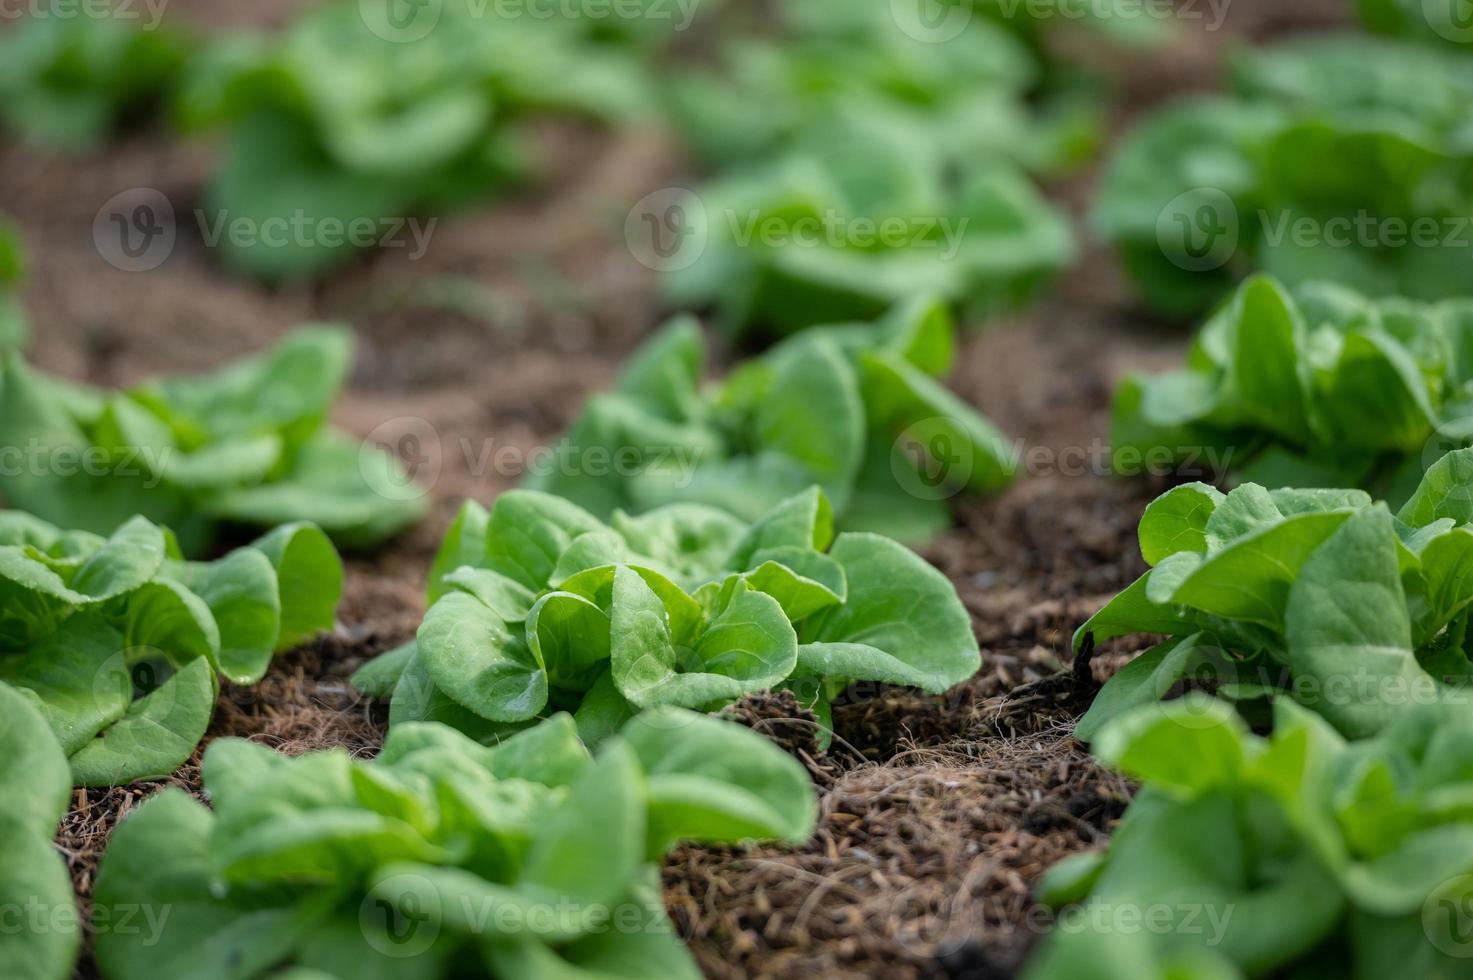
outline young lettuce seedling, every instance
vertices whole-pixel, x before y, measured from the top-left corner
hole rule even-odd
[[[516,124],[531,111],[550,110],[622,121],[639,116],[651,101],[646,78],[628,53],[584,39],[582,21],[546,17],[547,10],[453,0],[417,7],[401,17],[392,3],[383,7],[336,0],[312,6],[275,38],[229,37],[193,62],[179,99],[179,117],[189,128],[231,130],[224,161],[207,188],[205,209],[213,225],[225,229],[220,241],[225,262],[247,275],[277,282],[316,278],[370,245],[424,248],[428,217],[465,206],[520,177],[530,168]]]
[[[105,539],[83,531],[64,531],[23,513],[0,511],[0,680],[33,702],[68,757],[72,781],[87,786],[109,786],[167,776],[184,764],[202,739],[214,710],[220,676],[238,684],[254,684],[265,675],[273,656],[332,626],[343,583],[343,568],[329,540],[319,529],[306,524],[286,525],[213,563],[184,561],[171,533],[139,516]]]
[[[1276,700],[1270,737],[1256,737],[1229,704],[1195,693],[1167,705],[1141,707],[1112,721],[1099,733],[1094,750],[1103,761],[1144,785],[1105,850],[1066,860],[1046,874],[1039,895],[1069,925],[1048,938],[1023,975],[1029,980],[1064,980],[1078,977],[1222,980],[1238,977],[1303,975],[1440,977],[1460,975],[1467,939],[1461,916],[1473,884],[1473,819],[1465,802],[1473,793],[1467,763],[1473,728],[1466,704],[1400,703],[1386,729],[1366,741],[1347,742],[1320,718],[1283,698]]]
[[[431,606],[414,645],[384,655],[353,678],[358,689],[391,698],[391,725],[424,720],[443,721],[483,741],[556,710],[572,711],[585,741],[595,745],[641,708],[673,705],[710,712],[750,692],[786,687],[827,719],[831,698],[855,680],[907,685],[939,694],[974,674],[981,661],[968,614],[945,576],[897,542],[867,533],[834,534],[832,511],[815,487],[786,501],[753,525],[701,504],[670,505],[636,518],[617,513],[609,526],[563,499],[527,490],[502,495],[489,515],[475,503],[466,504],[432,569]]]
[[[1473,209],[1468,172],[1473,160],[1466,137],[1466,106],[1473,95],[1473,66],[1464,53],[1393,39],[1346,34],[1322,35],[1246,52],[1233,65],[1233,95],[1172,105],[1149,117],[1124,143],[1105,175],[1093,222],[1097,232],[1116,246],[1148,305],[1172,316],[1190,316],[1212,307],[1240,276],[1258,269],[1293,286],[1320,279],[1350,284],[1374,297],[1406,297],[1427,302],[1463,296],[1472,246],[1466,232]]]
[[[1294,698],[1352,738],[1371,737],[1394,723],[1410,703],[1457,701],[1473,679],[1468,630],[1473,590],[1473,450],[1459,450],[1431,467],[1418,490],[1397,515],[1359,490],[1268,490],[1249,483],[1225,495],[1203,483],[1177,487],[1154,502],[1141,520],[1141,551],[1152,569],[1079,628],[1074,646],[1137,634],[1164,634],[1170,638],[1123,668],[1103,689],[1077,727],[1078,738],[1093,742],[1108,722],[1136,707],[1153,704],[1188,680],[1212,686],[1223,698],[1246,703],[1268,696]]]
[[[19,12],[7,16],[8,28],[0,36],[0,124],[35,146],[73,151],[87,150],[104,140],[129,114],[161,105],[172,85],[176,84],[187,53],[182,38],[157,24],[140,23],[154,12],[137,4],[130,19],[121,8],[98,17],[96,7],[66,16],[55,10],[28,17],[18,25],[10,23]]]
[[[1291,292],[1270,278],[1251,278],[1198,335],[1185,369],[1156,377],[1128,379],[1115,395],[1113,437],[1116,470],[1129,474],[1144,460],[1188,451],[1200,462],[1204,450],[1238,477],[1272,487],[1361,487],[1399,506],[1415,488],[1434,452],[1464,445],[1472,438],[1473,398],[1473,302],[1453,301],[1430,305],[1401,300],[1371,301],[1343,286],[1311,282]]]
[[[0,358],[0,445],[20,447],[30,458],[0,475],[0,499],[65,528],[108,533],[136,513],[174,529],[189,554],[205,551],[221,521],[267,526],[303,521],[314,523],[347,546],[374,544],[416,522],[427,509],[428,501],[394,457],[332,428],[326,419],[351,364],[352,335],[341,327],[300,328],[269,353],[235,363],[212,375],[164,379],[119,392],[105,392],[41,375],[15,355]]]
[[[402,725],[390,732],[380,757],[366,764],[337,749],[289,759],[248,741],[217,740],[205,755],[203,780],[210,808],[171,788],[149,800],[116,830],[99,873],[94,902],[100,914],[169,901],[173,912],[157,932],[98,930],[97,961],[108,980],[200,975],[201,963],[241,980],[274,977],[287,965],[339,977],[661,977],[696,978],[700,974],[663,910],[657,863],[678,841],[737,843],[748,840],[804,841],[813,831],[817,808],[812,785],[801,765],[758,734],[733,724],[666,707],[629,721],[592,756],[564,714],[487,748],[439,724]]]
[[[911,542],[923,542],[951,525],[949,498],[965,491],[985,493],[1000,489],[1014,476],[1013,450],[1002,433],[937,380],[951,371],[955,346],[953,320],[943,303],[912,299],[876,322],[812,328],[737,366],[721,383],[704,386],[705,345],[698,325],[686,318],[671,323],[632,357],[614,391],[592,398],[544,470],[529,477],[528,487],[557,494],[608,520],[616,510],[639,513],[672,503],[704,503],[754,522],[782,500],[815,484],[822,487],[844,530],[872,531]]]

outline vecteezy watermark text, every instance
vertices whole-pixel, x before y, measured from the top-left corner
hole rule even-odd
[[[321,248],[332,250],[347,247],[361,248],[408,249],[407,258],[418,261],[427,252],[430,239],[439,221],[435,218],[421,219],[414,217],[315,217],[300,209],[290,214],[259,219],[233,215],[227,209],[211,213],[196,209],[195,216],[206,247],[216,248],[222,240],[235,247],[244,248],[263,246],[270,248]]]
[[[0,22],[25,19],[80,20],[107,20],[139,22],[142,30],[153,31],[160,25],[170,0],[0,0]]]
[[[210,211],[196,208],[192,213],[204,246],[213,250],[223,245],[244,249],[255,248],[335,251],[350,248],[403,249],[411,262],[424,258],[439,219],[400,215],[314,216],[304,209],[263,217],[237,214],[225,209]],[[120,191],[103,204],[94,217],[92,230],[94,245],[99,255],[113,267],[130,272],[148,272],[161,266],[173,254],[178,241],[180,220],[170,199],[156,188],[138,187]]]

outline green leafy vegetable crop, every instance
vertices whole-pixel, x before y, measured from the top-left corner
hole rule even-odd
[[[941,160],[902,123],[856,118],[834,119],[791,152],[719,180],[699,191],[698,205],[683,211],[682,246],[664,280],[670,300],[682,306],[715,305],[726,327],[739,333],[753,328],[781,334],[847,319],[869,319],[918,292],[935,295],[980,315],[1020,305],[1073,257],[1073,239],[1069,226],[1022,173],[1007,163],[977,165],[964,179],[948,176]]]
[[[566,500],[532,491],[505,493],[490,514],[473,502],[464,507],[433,566],[429,610],[415,644],[383,656],[355,676],[354,685],[368,693],[392,697],[390,722],[443,721],[481,740],[553,711],[572,710],[585,740],[594,745],[639,709],[668,705],[712,711],[746,693],[787,686],[825,717],[832,697],[856,680],[914,686],[938,694],[974,674],[981,660],[969,618],[949,580],[909,550],[887,538],[857,532],[834,536],[832,512],[816,487],[782,503],[753,525],[699,504],[670,505],[636,518],[617,513],[609,526]]]
[[[1310,282],[1291,293],[1269,278],[1253,278],[1204,327],[1195,342],[1186,369],[1156,377],[1128,379],[1116,394],[1113,429],[1116,469],[1126,472],[1157,454],[1176,456],[1178,462],[1208,453],[1245,478],[1271,486],[1358,486],[1398,503],[1416,487],[1431,453],[1467,444],[1473,437],[1473,302],[1453,301],[1430,305],[1401,300],[1369,301],[1346,287]]]
[[[1045,147],[1032,142],[1036,128],[1022,100],[1038,81],[1038,68],[1026,44],[992,20],[979,16],[942,44],[901,30],[889,5],[858,4],[837,0],[796,0],[778,12],[784,36],[738,34],[725,38],[717,66],[686,74],[669,92],[670,108],[682,136],[705,161],[726,168],[785,149],[830,115],[860,111],[910,123],[931,144],[944,147],[947,161],[959,165],[980,155],[1021,154],[1020,162],[1043,164],[1050,161],[1028,155]]]
[[[1354,285],[1373,297],[1403,296],[1428,301],[1463,295],[1473,245],[1467,232],[1473,217],[1473,152],[1468,139],[1465,108],[1473,94],[1473,64],[1463,54],[1390,39],[1348,35],[1315,37],[1245,54],[1234,67],[1234,95],[1170,106],[1149,118],[1126,142],[1107,172],[1094,216],[1095,229],[1116,245],[1148,303],[1172,315],[1188,315],[1212,306],[1246,271],[1263,270],[1293,286],[1320,278]]]
[[[327,536],[308,524],[284,525],[252,544],[211,563],[184,561],[171,534],[141,517],[130,520],[107,539],[81,531],[64,531],[20,512],[0,512],[0,679],[30,699],[45,718],[69,759],[72,777],[78,784],[107,786],[169,775],[187,760],[204,735],[215,706],[219,675],[237,684],[255,684],[266,672],[274,654],[332,626],[343,583],[343,568]]]
[[[0,353],[22,347],[26,344],[29,334],[26,316],[18,295],[18,286],[26,272],[26,257],[19,230],[7,219],[0,217]]]
[[[248,742],[224,739],[210,746],[203,768],[210,809],[172,788],[151,799],[117,829],[98,876],[95,904],[103,910],[170,903],[172,913],[159,934],[103,932],[97,940],[97,961],[108,980],[168,977],[274,977],[287,965],[336,977],[502,977],[506,978],[700,976],[663,910],[656,863],[677,841],[805,840],[814,827],[816,805],[807,775],[798,763],[751,730],[672,708],[640,715],[590,758],[568,716],[560,715],[488,749],[438,724],[396,727],[376,761],[357,764],[341,749],[290,759]]]
[[[1249,483],[1225,495],[1202,483],[1177,487],[1154,502],[1140,521],[1141,553],[1153,568],[1081,627],[1074,645],[1136,634],[1164,634],[1170,638],[1125,667],[1104,687],[1076,730],[1081,740],[1093,740],[1108,721],[1136,706],[1156,702],[1186,680],[1212,685],[1222,697],[1246,703],[1277,693],[1296,698],[1352,738],[1368,737],[1385,729],[1410,705],[1460,698],[1473,677],[1468,631],[1473,576],[1473,450],[1459,450],[1431,467],[1418,490],[1396,516],[1359,490],[1268,490]]]
[[[815,484],[822,486],[844,529],[870,531],[919,542],[951,525],[947,499],[960,491],[989,492],[1006,484],[1014,472],[1014,455],[1003,434],[936,380],[950,371],[954,353],[953,326],[944,305],[914,301],[895,309],[877,323],[813,328],[736,367],[720,385],[703,389],[705,351],[699,327],[688,319],[675,320],[631,359],[615,391],[594,397],[546,465],[531,476],[528,486],[562,496],[606,519],[619,509],[635,514],[671,503],[695,502],[715,506],[754,521],[783,499]]]
[[[4,861],[0,863],[0,907],[9,910],[10,925],[0,932],[0,960],[8,977],[18,980],[64,980],[70,976],[81,942],[81,926],[66,865],[52,843],[56,828],[67,811],[72,788],[66,758],[43,717],[22,693],[0,682],[0,840],[4,841]],[[17,914],[37,907],[46,914],[47,929],[15,928]]]
[[[603,46],[578,43],[580,25],[538,16],[504,16],[501,5],[450,0],[394,18],[394,6],[336,2],[312,8],[274,39],[239,37],[222,42],[195,63],[180,98],[180,117],[189,127],[229,126],[231,133],[226,159],[207,191],[206,211],[221,235],[227,261],[246,273],[274,280],[311,278],[373,241],[411,248],[409,219],[471,203],[523,171],[523,156],[510,123],[530,109],[559,109],[624,119],[645,111],[649,96],[632,60]]]
[[[351,336],[344,328],[299,329],[266,355],[241,361],[213,375],[158,380],[118,393],[103,392],[40,375],[14,354],[0,362],[0,445],[14,447],[19,457],[0,471],[0,497],[10,505],[67,528],[106,533],[137,513],[174,529],[189,554],[203,551],[221,521],[271,526],[292,521],[314,522],[343,543],[357,545],[380,541],[420,519],[428,503],[394,456],[327,426],[326,418],[351,363]]]
[[[1464,975],[1468,948],[1466,903],[1473,894],[1473,788],[1468,767],[1473,724],[1466,707],[1407,706],[1381,735],[1349,744],[1317,717],[1286,700],[1277,701],[1271,737],[1255,737],[1230,706],[1195,693],[1162,708],[1140,708],[1103,729],[1094,747],[1100,758],[1145,784],[1105,850],[1057,865],[1043,881],[1042,897],[1078,924],[1051,937],[1025,975],[1030,980],[1140,980],[1228,980],[1239,976],[1452,977]]]
[[[69,150],[84,150],[100,142],[128,114],[161,102],[179,74],[185,58],[185,46],[175,34],[118,14],[102,17],[90,13],[61,16],[54,10],[48,15],[34,16],[0,34],[0,124],[32,143]],[[147,16],[140,5],[131,5],[138,19]]]

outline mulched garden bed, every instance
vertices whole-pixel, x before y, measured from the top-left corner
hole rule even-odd
[[[925,552],[957,585],[983,645],[983,671],[943,699],[891,689],[853,690],[837,704],[834,748],[820,754],[805,732],[812,721],[778,703],[741,706],[742,719],[787,745],[809,764],[823,796],[819,833],[806,847],[682,848],[665,866],[666,903],[711,977],[1011,976],[1044,926],[1027,895],[1038,875],[1061,856],[1103,844],[1130,795],[1130,786],[1096,766],[1068,734],[1092,687],[1128,649],[1103,650],[1087,671],[1071,672],[1070,636],[1077,625],[1143,570],[1133,535],[1142,508],[1164,484],[1116,481],[1103,471],[1110,391],[1126,371],[1168,367],[1185,348],[1183,333],[1136,314],[1105,257],[1090,250],[1042,306],[971,334],[952,387],[1031,448],[1027,477],[996,499],[959,502],[957,527]],[[622,216],[642,195],[678,180],[687,169],[669,143],[654,133],[609,135],[574,126],[549,126],[538,136],[551,168],[540,186],[439,224],[424,259],[372,254],[315,289],[264,290],[221,270],[187,218],[176,251],[158,271],[136,275],[110,268],[91,246],[92,219],[103,202],[125,188],[156,187],[182,208],[196,200],[212,150],[144,133],[85,158],[54,159],[0,147],[0,209],[17,217],[36,261],[24,295],[37,327],[36,362],[68,376],[116,386],[156,373],[203,369],[264,346],[299,320],[351,318],[361,339],[356,377],[335,421],[352,431],[412,450],[420,477],[431,484],[437,507],[426,525],[373,555],[352,556],[338,632],[279,659],[258,689],[225,689],[210,737],[246,736],[291,753],[334,745],[371,756],[387,727],[384,709],[354,696],[345,680],[358,664],[410,638],[419,620],[427,561],[461,498],[488,500],[519,481],[514,468],[482,465],[496,447],[522,454],[557,437],[588,394],[609,383],[619,362],[662,318],[652,274],[633,261],[621,243]],[[1174,50],[1123,67],[1122,91],[1138,102],[1213,83],[1224,44],[1335,22],[1343,4],[1233,0],[1224,31],[1209,36],[1192,25]],[[79,790],[58,839],[85,902],[110,828],[158,787]],[[292,8],[283,2],[253,6],[178,0],[178,16],[203,25],[273,24]],[[1055,189],[1066,203],[1087,198],[1088,178]],[[168,782],[198,792],[198,767],[189,766]]]

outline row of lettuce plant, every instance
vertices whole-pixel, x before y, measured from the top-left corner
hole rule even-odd
[[[291,760],[249,743],[214,743],[203,766],[210,809],[174,789],[156,796],[116,830],[93,897],[97,964],[106,978],[150,973],[309,977],[354,975],[493,976],[635,975],[655,964],[676,976],[695,972],[665,919],[650,864],[678,841],[804,840],[817,809],[803,768],[758,735],[686,710],[713,711],[750,692],[790,689],[830,727],[830,701],[854,680],[899,684],[939,693],[973,675],[981,660],[969,617],[949,580],[903,545],[871,533],[841,532],[822,488],[810,485],[748,521],[701,502],[671,502],[632,518],[615,507],[604,520],[560,497],[527,489],[502,495],[492,511],[467,503],[434,562],[429,613],[414,645],[371,662],[354,683],[390,697],[391,735],[379,762],[361,766],[337,751]],[[164,380],[112,395],[48,378],[11,355],[0,378],[7,444],[137,455],[142,471],[67,479],[56,465],[7,474],[6,498],[68,521],[65,530],[19,510],[0,513],[0,697],[24,703],[0,738],[48,775],[0,772],[41,799],[63,765],[78,785],[111,786],[168,776],[187,762],[205,737],[223,677],[240,685],[258,682],[277,653],[332,625],[344,570],[325,532],[295,523],[214,562],[187,562],[173,532],[136,515],[105,539],[79,526],[109,523],[108,508],[171,506],[170,519],[193,518],[201,551],[217,521],[298,517],[326,507],[345,538],[365,541],[367,518],[339,510],[326,488],[363,484],[359,453],[309,463],[325,432],[325,415],[346,371],[349,349],[342,331],[312,328],[290,336],[279,349],[206,378]],[[930,401],[953,350],[946,312],[920,303],[880,324],[823,330],[744,368],[727,390],[774,403],[792,363],[831,365],[847,425],[862,435],[947,406]],[[0,895],[76,915],[41,845],[61,812],[34,807],[17,838],[29,847]],[[645,395],[699,404],[696,335],[676,329],[628,371]],[[28,980],[64,977],[77,953],[77,929],[51,928],[5,935]],[[766,432],[839,414],[819,403],[763,422]],[[110,928],[124,909],[159,912],[154,931]],[[856,401],[865,372],[894,381],[872,405]],[[611,929],[606,916],[639,904],[647,915],[637,929]],[[261,491],[279,508],[270,514],[221,503]],[[405,928],[426,942],[406,955]]]
[[[77,147],[96,143],[140,103],[165,103],[175,124],[187,132],[227,131],[223,161],[204,193],[205,209],[221,227],[327,226],[364,229],[333,241],[221,236],[224,259],[247,274],[273,280],[318,276],[382,232],[384,219],[441,213],[475,201],[532,169],[523,123],[532,115],[581,115],[620,125],[667,117],[693,148],[730,174],[705,188],[677,231],[698,253],[666,279],[677,304],[717,304],[731,323],[788,329],[873,315],[919,289],[987,311],[1024,300],[1073,255],[1071,230],[1023,174],[1078,163],[1097,143],[1096,115],[1070,96],[1037,113],[1029,104],[1041,87],[1040,7],[959,2],[945,16],[962,29],[937,38],[927,0],[905,0],[893,6],[810,0],[783,7],[777,41],[740,30],[710,12],[654,0],[613,17],[573,5],[558,13],[450,0],[394,18],[392,8],[339,1],[313,7],[272,35],[232,34],[202,44],[131,17],[33,18],[0,46],[0,95],[11,109],[5,123],[35,141]],[[697,17],[719,36],[718,71],[678,71],[671,87],[653,83],[667,68],[675,34]],[[1120,5],[1093,20],[1138,38],[1166,22]],[[812,225],[821,238],[814,248],[788,234]]]
[[[994,17],[993,4],[956,4],[946,15],[959,26],[940,37],[926,31],[924,4],[880,5],[811,0],[785,7],[777,28],[725,36],[715,66],[689,72],[671,92],[671,111],[678,130],[699,155],[720,168],[681,212],[681,250],[664,265],[667,294],[677,306],[714,306],[729,329],[780,333],[848,319],[870,319],[908,295],[924,291],[983,313],[1023,302],[1074,254],[1070,227],[1031,184],[1024,169],[1057,169],[1077,162],[1094,148],[1092,114],[1066,102],[1052,113],[1035,113],[1027,100],[1038,87],[1039,66],[1035,52],[1009,27],[1025,20]]]
[[[1244,52],[1234,62],[1230,95],[1195,98],[1155,111],[1130,135],[1107,170],[1093,216],[1095,230],[1116,246],[1147,303],[1170,315],[1188,315],[1211,307],[1245,271],[1264,270],[1293,286],[1317,278],[1352,284],[1374,296],[1405,296],[1427,302],[1462,295],[1473,242],[1467,231],[1473,218],[1473,157],[1466,138],[1465,107],[1473,91],[1473,65],[1462,51],[1425,46],[1414,41],[1347,34],[1323,35]]]
[[[923,541],[950,525],[949,499],[964,491],[983,493],[1000,489],[1015,475],[1015,452],[995,426],[941,384],[954,362],[956,332],[945,304],[913,298],[876,322],[815,327],[735,366],[720,383],[705,384],[707,352],[700,326],[690,317],[673,321],[631,357],[613,391],[593,396],[556,450],[557,466],[544,468],[527,486],[561,496],[608,520],[617,509],[636,513],[673,503],[707,503],[747,520],[757,520],[780,501],[813,485],[822,486],[843,530],[875,531],[910,542]],[[621,460],[621,465],[596,470],[583,462],[594,457]]]
[[[1359,490],[1266,489],[1248,483],[1226,494],[1201,484],[1178,487],[1151,504],[1140,524],[1140,546],[1151,570],[1079,629],[1076,648],[1138,633],[1166,637],[1109,680],[1075,730],[1101,760],[1144,784],[1106,850],[1069,859],[1045,876],[1039,899],[1060,910],[1059,925],[1030,967],[1029,976],[1232,978],[1240,976],[1452,976],[1467,952],[1465,903],[1473,883],[1473,818],[1467,762],[1473,723],[1466,701],[1473,673],[1468,630],[1473,588],[1473,450],[1458,450],[1438,461],[1397,515]]]
[[[651,0],[652,11],[633,19],[623,10],[613,31],[607,10],[553,12],[529,6],[454,0],[396,15],[394,6],[338,1],[312,5],[272,34],[234,31],[204,38],[156,12],[125,4],[75,17],[32,15],[0,39],[0,123],[34,144],[73,151],[95,147],[132,116],[164,117],[182,134],[226,133],[223,157],[202,198],[212,225],[260,229],[335,226],[344,231],[331,237],[220,235],[224,261],[243,274],[274,281],[317,277],[387,231],[389,220],[442,213],[475,202],[513,180],[528,177],[533,151],[524,126],[533,114],[573,115],[627,124],[652,117],[657,102],[639,51],[652,43],[637,26],[674,27],[675,4]]]
[[[332,627],[343,584],[343,566],[324,532],[308,524],[285,524],[249,546],[210,562],[185,561],[171,532],[137,516],[105,539],[84,531],[63,530],[20,512],[0,511],[0,680],[36,706],[67,757],[73,780],[80,785],[109,786],[169,775],[186,762],[203,737],[215,710],[220,678],[248,686],[264,677],[275,654]]]
[[[345,327],[308,327],[294,332],[268,353],[238,361],[211,375],[160,379],[114,393],[48,376],[27,365],[18,354],[0,355],[0,443],[15,454],[0,471],[0,501],[67,529],[107,534],[136,514],[173,529],[188,555],[205,552],[222,522],[267,526],[310,520],[345,545],[362,546],[382,540],[418,521],[429,501],[394,455],[331,427],[327,416],[349,372],[353,338]]]
[[[1196,336],[1184,368],[1157,377],[1130,377],[1116,390],[1112,437],[1118,468],[1126,468],[1147,455],[1164,454],[1178,463],[1208,455],[1239,478],[1272,487],[1361,487],[1399,506],[1415,489],[1427,465],[1473,438],[1473,303],[1463,299],[1428,304],[1402,299],[1371,300],[1338,283],[1310,282],[1289,290],[1275,280],[1256,276],[1245,283]]]

